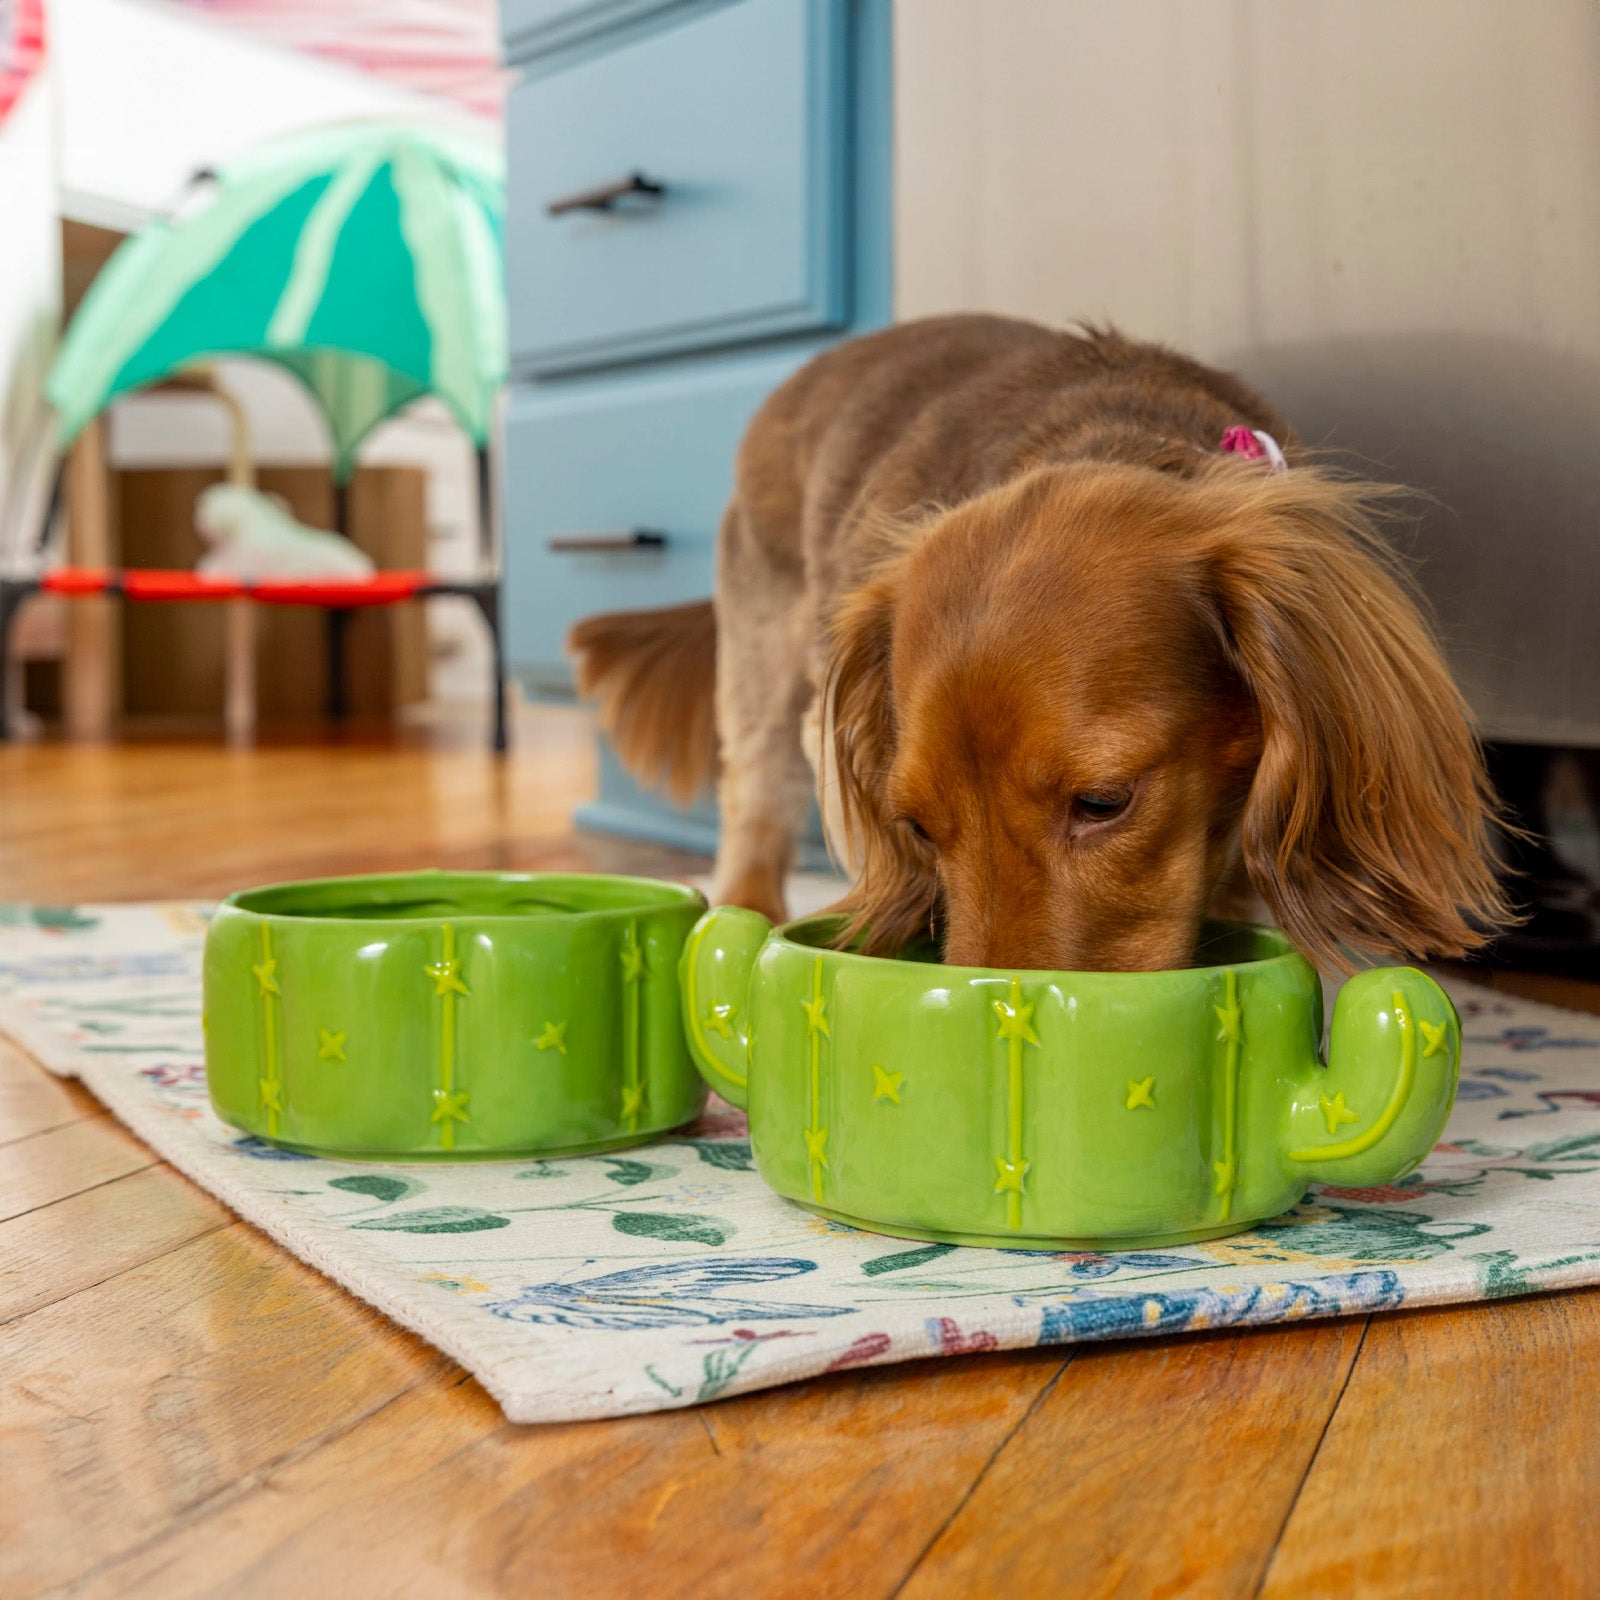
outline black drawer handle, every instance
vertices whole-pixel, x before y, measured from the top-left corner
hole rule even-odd
[[[548,216],[557,217],[578,211],[607,212],[619,201],[632,197],[641,197],[657,200],[663,199],[667,191],[665,183],[650,178],[637,170],[621,179],[550,200],[545,207]]]
[[[643,550],[658,550],[666,547],[668,540],[666,534],[648,529],[628,529],[623,531],[553,536],[546,543],[550,551],[560,553],[610,553]]]

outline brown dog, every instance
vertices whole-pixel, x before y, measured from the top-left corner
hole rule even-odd
[[[1249,881],[1287,932],[1313,959],[1338,965],[1346,947],[1406,956],[1464,954],[1507,913],[1487,852],[1493,803],[1463,702],[1372,523],[1392,490],[1344,481],[1311,465],[1273,409],[1234,377],[1106,330],[1067,335],[1018,321],[968,315],[909,324],[838,347],[810,363],[766,401],[746,433],[720,538],[715,603],[586,619],[568,642],[622,759],[639,775],[687,796],[721,765],[718,897],[781,918],[792,839],[820,776],[824,815],[855,872],[848,936],[881,953],[935,930],[951,963],[1027,969],[1156,969],[1186,963],[1219,887]],[[1244,428],[1282,439],[1289,470],[1220,450]]]

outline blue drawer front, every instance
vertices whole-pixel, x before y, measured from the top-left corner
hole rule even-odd
[[[539,51],[558,48],[577,39],[676,5],[680,0],[502,0],[499,9],[501,34],[506,60],[516,60]]]
[[[505,509],[507,646],[510,663],[540,689],[571,681],[561,653],[564,634],[574,620],[594,612],[659,606],[711,595],[716,531],[732,486],[733,462],[739,438],[757,406],[810,352],[786,352],[659,373],[651,377],[514,391],[505,429],[507,476]],[[668,538],[664,549],[578,554],[550,550],[549,539],[635,529],[658,531]]]
[[[521,373],[546,374],[784,333],[843,325],[850,313],[846,267],[847,16],[846,0],[739,0],[516,87],[508,104],[508,145],[515,152],[508,187],[507,254],[512,362]],[[664,199],[551,217],[546,203],[638,172],[667,185]]]

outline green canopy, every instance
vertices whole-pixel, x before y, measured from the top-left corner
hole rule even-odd
[[[275,361],[303,382],[329,420],[336,477],[347,480],[361,439],[382,421],[425,394],[441,397],[476,444],[486,446],[506,366],[505,299],[502,253],[503,179],[499,154],[468,136],[385,122],[352,122],[307,131],[267,143],[224,169],[199,205],[146,228],[119,247],[71,320],[46,391],[57,412],[63,448],[115,398],[201,360],[245,354]]]

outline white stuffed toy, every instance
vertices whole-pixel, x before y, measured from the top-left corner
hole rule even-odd
[[[313,529],[297,521],[282,500],[236,484],[219,484],[206,488],[197,499],[195,521],[197,533],[210,547],[195,568],[200,574],[249,580],[287,578],[365,578],[375,571],[372,560],[341,535]]]

